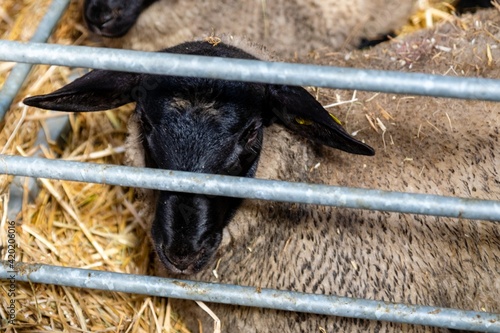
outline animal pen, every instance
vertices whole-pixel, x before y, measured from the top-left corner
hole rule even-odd
[[[13,68],[0,93],[0,116],[3,118],[31,70],[31,64],[41,64],[220,79],[358,90],[454,98],[500,101],[500,80],[450,77],[436,75],[355,69],[284,63],[272,63],[249,60],[225,59],[77,46],[44,44],[69,4],[69,0],[54,0],[30,43],[0,40],[0,60],[20,63]],[[385,211],[487,220],[497,224],[500,219],[500,201],[470,199],[424,194],[392,192],[378,190],[254,179],[122,166],[7,155],[2,153],[0,157],[0,173],[13,176],[64,180],[224,196]],[[393,304],[389,302],[239,286],[197,282],[141,275],[48,265],[42,263],[32,264],[3,260],[0,266],[0,277],[3,283],[13,284],[17,281],[102,290],[111,293],[119,292],[266,308],[451,328],[455,329],[491,332],[500,332],[500,314],[418,305]],[[9,203],[9,220],[13,220],[27,193],[16,195],[12,191]],[[50,132],[60,134],[67,125],[66,121],[51,123]],[[4,204],[3,221],[7,220],[7,209]],[[1,317],[7,316],[6,309],[0,309]],[[36,185],[31,181],[31,190],[36,193]],[[8,321],[2,318],[2,326]]]

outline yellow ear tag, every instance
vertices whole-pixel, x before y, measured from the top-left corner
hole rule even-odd
[[[298,124],[303,125],[311,125],[313,122],[307,119],[302,118],[298,117],[296,117],[295,120]]]
[[[333,119],[334,121],[340,125],[342,125],[341,121],[332,114],[330,112],[329,114]]]

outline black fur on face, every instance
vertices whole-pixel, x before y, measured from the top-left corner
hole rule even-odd
[[[138,100],[136,111],[140,118],[141,133],[147,167],[183,171],[250,177],[254,175],[262,145],[262,136],[263,132],[260,111],[264,106],[264,91],[262,86],[201,79],[169,78],[156,77],[157,88],[149,90],[146,98]],[[216,253],[222,238],[222,233],[240,204],[242,199],[167,192],[159,192],[151,234],[158,256],[167,269],[173,272],[188,274],[199,271],[210,262]],[[153,110],[158,111],[153,113],[145,110]]]
[[[262,145],[263,127],[275,121],[292,131],[316,142],[351,153],[363,155],[374,155],[373,149],[349,135],[343,128],[338,120],[327,112],[306,90],[300,87],[236,82],[210,79],[177,77],[94,70],[62,88],[47,95],[29,97],[24,100],[24,104],[52,110],[85,112],[110,109],[131,102],[136,102],[136,110],[133,119],[137,122],[144,158],[140,164],[153,168],[247,177],[254,177]],[[156,192],[156,201],[148,203],[156,209],[152,226],[151,235],[156,252],[166,268],[175,273],[192,274],[204,268],[213,260],[221,241],[223,229],[230,222],[242,199],[169,192]],[[188,42],[168,49],[163,52],[248,59],[256,59],[249,54],[235,47],[222,43],[215,46],[206,42]]]
[[[97,34],[107,37],[120,37],[126,34],[135,23],[141,12],[151,4],[158,0],[85,0],[83,12],[84,20],[91,31]]]

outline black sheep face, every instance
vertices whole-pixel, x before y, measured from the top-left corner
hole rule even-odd
[[[238,83],[222,83],[221,81],[175,78],[164,80],[158,77],[157,88],[152,90],[137,102],[137,112],[147,167],[174,170],[226,175],[250,177],[254,175],[262,144],[262,119],[258,116],[263,106],[263,91],[262,87]],[[172,272],[189,274],[200,270],[212,260],[221,242],[223,229],[228,223],[242,199],[169,192],[159,192],[151,234],[156,251],[163,264]]]
[[[144,158],[143,164],[151,168],[248,177],[254,177],[262,145],[263,126],[276,122],[301,135],[321,144],[356,154],[373,155],[373,149],[351,137],[333,117],[303,88],[298,87],[194,78],[185,78],[95,70],[51,94],[26,98],[25,104],[53,110],[70,111],[94,111],[110,109],[130,102],[137,102],[133,121],[137,121]],[[155,202],[150,203],[155,209],[151,235],[156,252],[167,269],[175,273],[192,274],[205,268],[213,259],[221,242],[223,229],[230,221],[242,199],[162,191],[157,193]],[[215,47],[207,42],[190,42],[165,50],[167,52],[235,58],[254,59],[248,53],[226,44],[220,44]]]

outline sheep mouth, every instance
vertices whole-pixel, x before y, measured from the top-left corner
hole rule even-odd
[[[91,31],[96,34],[104,37],[113,38],[118,38],[123,36],[131,29],[134,24],[137,17],[129,18],[123,16],[121,10],[117,9],[116,10],[112,10],[110,14],[95,20],[85,14],[85,20],[86,24]]]
[[[161,262],[168,271],[174,274],[191,275],[201,271],[209,264],[213,261],[216,251],[212,251],[206,248],[202,249],[196,253],[179,256],[172,255],[170,250],[163,245],[154,247],[156,248],[156,252]]]
[[[111,19],[99,26],[94,25],[89,23],[89,27],[92,32],[98,35],[109,38],[116,38],[124,36],[129,30],[132,26],[122,25],[116,24],[116,19]]]

